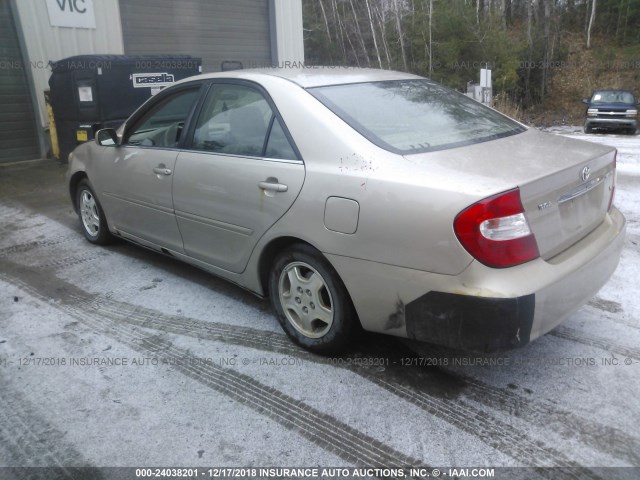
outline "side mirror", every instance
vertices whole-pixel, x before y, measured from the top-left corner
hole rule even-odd
[[[118,137],[115,129],[110,128],[106,128],[97,131],[95,135],[95,141],[98,145],[103,146],[118,146]]]
[[[589,104],[589,99],[587,98],[583,99],[582,98],[582,103],[587,104]]]

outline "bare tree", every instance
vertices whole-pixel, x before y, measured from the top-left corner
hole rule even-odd
[[[502,29],[505,30],[507,29],[507,0],[501,0],[501,7],[500,5],[501,11],[501,19]]]
[[[398,4],[398,0],[393,0],[396,20],[396,24],[399,40],[404,71],[408,71],[406,56],[404,40],[404,36],[401,19],[400,9]]]
[[[433,46],[432,37],[432,30],[433,8],[433,0],[429,0],[428,21],[428,43],[429,65],[429,75],[431,78],[433,71],[433,53],[432,44]]]
[[[551,4],[552,0],[543,0],[544,14],[544,23],[543,27],[544,31],[543,58],[540,92],[541,98],[544,99],[550,58],[550,49],[549,45],[551,14],[552,5]]]
[[[593,24],[595,19],[596,11],[597,0],[592,0],[592,5],[591,14],[588,26],[587,33],[587,48],[588,50],[591,46],[591,35]]]
[[[622,38],[623,44],[626,40],[627,28],[629,16],[630,12],[631,0],[627,0],[627,8],[624,25],[623,36],[623,40]]]
[[[330,31],[329,25],[325,10],[324,5],[322,0],[318,0],[319,2],[323,17],[328,38],[330,43],[332,42],[332,37]]]
[[[342,13],[338,12],[337,21],[339,26],[339,30],[341,34],[347,41],[350,47],[357,66],[360,67],[360,62],[358,52],[354,44],[353,43],[349,34],[346,30],[343,22],[343,18],[346,18],[345,9],[345,5],[342,1]],[[347,61],[346,48],[345,46],[345,61]],[[336,7],[337,12],[337,5],[336,0],[333,0]]]
[[[527,37],[529,50],[531,51],[533,47],[532,28],[532,16],[533,4],[535,0],[527,0]]]
[[[533,38],[532,34],[533,8],[533,3],[537,0],[526,0],[527,6],[527,32],[528,52],[527,65],[525,71],[525,98],[527,102],[531,102],[531,94],[530,87],[532,66],[533,56]]]
[[[369,21],[372,36],[375,50],[379,66],[382,70],[382,65],[380,53],[378,46],[374,24],[370,5],[369,0],[365,0]]]
[[[330,3],[332,11],[332,18],[334,26],[336,32],[335,37],[336,35],[337,42],[342,52],[343,61],[346,61],[346,51],[343,32],[341,26],[340,18],[339,14],[337,10],[337,5],[336,0],[330,0]]]
[[[356,34],[360,42],[367,65],[370,66],[370,59],[368,53],[361,30],[359,25],[358,18],[359,16],[356,11],[353,2],[353,0],[349,0],[350,5],[353,13],[353,19],[356,29]]]
[[[386,19],[384,9],[375,4],[375,12],[378,19],[379,24],[381,33],[382,41],[388,68],[391,68],[391,61],[389,47],[387,40],[386,25]]]
[[[483,13],[484,9],[484,0],[476,0],[476,21],[478,25],[480,21],[480,14]]]

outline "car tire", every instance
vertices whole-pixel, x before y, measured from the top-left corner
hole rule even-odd
[[[108,228],[104,213],[96,196],[88,180],[84,179],[79,182],[76,193],[76,201],[77,211],[80,219],[83,232],[87,240],[92,243],[100,245],[106,245],[112,241],[113,237]]]
[[[593,132],[593,128],[588,126],[584,126],[584,133],[587,134],[592,134]]]
[[[356,314],[345,287],[334,269],[320,253],[308,245],[297,244],[282,252],[275,257],[269,277],[269,296],[282,328],[295,343],[310,351],[323,354],[341,352],[351,340],[356,322]]]

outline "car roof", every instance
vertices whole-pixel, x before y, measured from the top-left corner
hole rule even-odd
[[[337,66],[333,67],[327,66],[317,67],[277,68],[244,69],[198,75],[181,81],[189,81],[205,79],[218,79],[222,78],[235,79],[242,79],[258,81],[266,76],[279,77],[290,81],[304,88],[309,88],[322,86],[381,81],[415,79],[423,79],[423,77],[407,73],[389,70]]]

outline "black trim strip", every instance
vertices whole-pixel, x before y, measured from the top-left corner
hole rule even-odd
[[[407,333],[410,338],[462,350],[471,350],[487,352],[521,347],[529,343],[533,323],[535,307],[535,294],[512,298],[503,298],[481,297],[432,291],[407,304],[405,308],[405,316]]]

